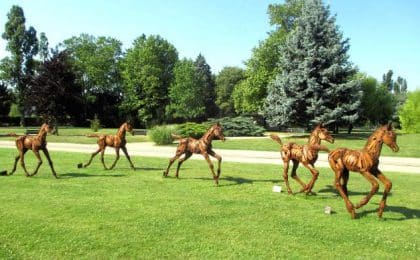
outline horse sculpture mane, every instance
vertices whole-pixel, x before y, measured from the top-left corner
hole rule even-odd
[[[356,150],[344,148],[339,148],[330,152],[328,157],[329,163],[335,174],[335,186],[344,200],[348,211],[353,219],[356,217],[355,209],[360,208],[368,203],[371,197],[377,192],[379,185],[375,177],[383,183],[385,187],[382,199],[379,205],[378,216],[382,217],[383,212],[386,205],[386,198],[392,187],[392,184],[378,168],[379,162],[379,157],[384,143],[390,147],[396,153],[399,149],[399,148],[396,142],[396,133],[393,131],[391,123],[380,127],[374,131],[368,139],[364,148],[360,150]],[[349,178],[349,171],[360,172],[371,184],[371,191],[354,207],[348,197],[347,185]]]

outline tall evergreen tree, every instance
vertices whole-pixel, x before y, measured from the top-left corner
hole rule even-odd
[[[49,56],[49,45],[48,38],[47,38],[45,33],[43,32],[40,33],[39,48],[39,54],[41,61],[45,61]]]
[[[217,116],[218,112],[218,108],[215,103],[216,97],[215,86],[215,81],[214,77],[211,72],[211,68],[207,62],[206,63],[205,57],[201,54],[199,54],[194,62],[196,70],[196,75],[204,91],[205,105],[205,118]]]
[[[18,6],[14,5],[8,14],[8,20],[5,25],[5,30],[1,37],[8,41],[6,48],[11,54],[11,58],[6,58],[2,60],[2,67],[4,70],[2,77],[12,85],[14,86],[17,99],[17,104],[20,114],[25,115],[25,92],[28,84],[31,78],[34,74],[35,64],[33,57],[38,54],[38,41],[36,35],[36,31],[32,26],[26,31],[25,23],[26,19],[22,8]],[[21,125],[25,124],[23,116],[21,119]]]
[[[344,39],[335,22],[335,17],[330,16],[329,8],[324,6],[321,0],[307,0],[303,6],[301,16],[297,19],[295,29],[289,34],[284,45],[280,48],[279,73],[274,81],[269,85],[265,111],[269,124],[278,126],[293,125],[307,126],[311,123],[321,122],[339,124],[354,122],[357,118],[361,97],[360,82],[350,80],[356,71],[348,60],[347,52],[349,48],[348,39]]]

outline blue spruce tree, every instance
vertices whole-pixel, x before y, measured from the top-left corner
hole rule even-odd
[[[336,126],[346,124],[352,124],[358,117],[358,112],[362,95],[360,84],[357,80],[352,80],[356,70],[349,61],[347,52],[349,48],[348,39],[344,39],[335,22],[335,17],[330,16],[329,8],[324,6],[321,0],[309,0],[304,3],[301,16],[296,20],[297,25],[280,48],[280,56],[278,64],[280,73],[276,77],[269,85],[265,108],[265,114],[269,123],[274,126],[284,126],[288,125],[305,126],[316,123],[332,123]]]

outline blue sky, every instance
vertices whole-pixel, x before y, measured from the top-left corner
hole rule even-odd
[[[121,40],[125,49],[130,47],[134,39],[142,34],[158,34],[169,41],[177,48],[180,57],[195,58],[200,52],[204,55],[213,72],[217,73],[225,66],[237,66],[244,67],[244,63],[251,55],[251,50],[262,40],[266,38],[267,32],[271,30],[266,9],[270,3],[280,3],[284,1],[252,0],[105,0],[0,0],[0,32],[3,33],[9,10],[13,4],[21,6],[25,12],[26,26],[33,25],[38,32],[45,32],[52,47],[65,39],[84,33],[100,36],[109,36]],[[331,13],[337,15],[337,23],[345,37],[350,38],[350,59],[360,70],[381,80],[383,74],[391,68],[394,72],[394,78],[399,75],[407,79],[410,90],[420,88],[420,30],[419,21],[420,1],[414,0],[323,0],[331,9]],[[0,59],[8,54],[5,49],[6,42],[0,39]]]

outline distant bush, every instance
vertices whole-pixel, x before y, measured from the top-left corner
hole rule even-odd
[[[233,118],[227,117],[223,118],[217,119],[211,119],[209,122],[212,124],[218,122],[222,125],[223,131],[225,136],[262,136],[265,131],[265,129],[254,122],[252,118],[248,117],[235,117]]]
[[[191,122],[187,122],[176,126],[175,131],[176,134],[181,136],[184,137],[192,137],[197,139],[202,137],[207,131],[209,127],[209,125],[205,123],[204,124],[200,124]]]
[[[174,130],[173,127],[169,126],[156,126],[151,129],[147,131],[147,133],[150,139],[158,145],[164,145],[171,144],[173,141],[171,134]]]
[[[94,119],[88,121],[90,121],[90,127],[93,132],[97,132],[99,130],[101,123],[97,115],[95,113]]]

